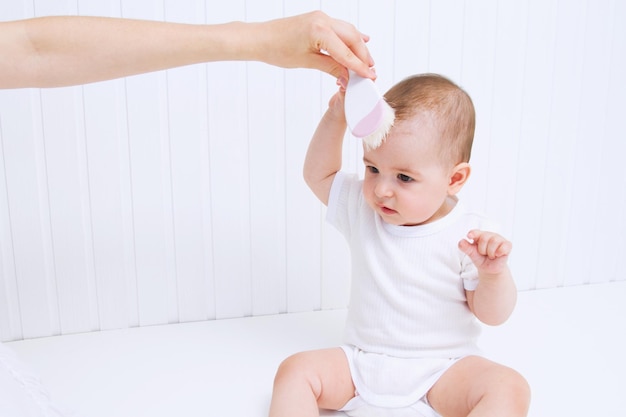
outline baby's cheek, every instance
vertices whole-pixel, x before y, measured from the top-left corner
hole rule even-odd
[[[375,199],[373,195],[373,192],[368,192],[364,187],[364,198],[369,207],[373,209],[374,210],[376,210],[377,207],[375,203]]]

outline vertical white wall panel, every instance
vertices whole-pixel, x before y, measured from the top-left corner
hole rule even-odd
[[[211,178],[211,185],[214,275],[216,318],[244,316],[251,314],[250,247],[250,178],[249,167],[247,81],[246,63],[240,62],[213,63],[208,68],[209,123]],[[245,2],[241,0],[227,3],[207,3],[207,21],[211,23],[245,19]]]
[[[430,2],[429,47],[429,64],[428,71],[441,74],[450,78],[460,84],[463,57],[464,21],[465,2],[454,0],[444,0]]]
[[[208,310],[206,299],[208,288],[212,283],[204,262],[207,244],[211,237],[204,234],[204,223],[207,219],[204,215],[203,189],[208,188],[209,179],[203,175],[204,166],[208,164],[207,146],[208,136],[207,78],[205,68],[198,66],[190,66],[167,71],[167,116],[169,123],[169,150],[171,154],[171,173],[175,254],[175,280],[177,291],[178,320],[183,321],[204,320],[215,313]],[[195,23],[204,23],[204,3],[194,0],[181,1],[165,1],[165,20]]]
[[[13,227],[11,219],[10,203],[8,187],[7,168],[5,162],[6,155],[4,143],[12,136],[7,127],[11,124],[7,111],[7,103],[13,106],[13,100],[16,95],[24,96],[26,92],[22,91],[14,91],[0,97],[0,226],[0,341],[17,340],[22,339],[22,321],[20,307],[20,300],[19,285],[16,267],[13,236]],[[0,5],[0,14],[5,20],[24,18],[24,6],[19,2],[5,2]]]
[[[546,1],[530,0],[528,6],[528,25],[526,29],[526,50],[523,68],[521,124],[518,139],[519,140],[516,163],[510,168],[517,170],[517,181],[515,185],[515,206],[513,222],[513,233],[511,237],[516,245],[515,267],[516,281],[520,287],[531,288],[535,286],[537,270],[538,241],[541,235],[542,215],[542,206],[537,203],[543,200],[543,181],[547,174],[546,157],[552,100],[546,92],[551,90],[552,86],[554,70],[555,25],[557,17],[557,0]]]
[[[53,259],[61,322],[61,330],[68,333],[95,330],[98,326],[91,240],[88,192],[86,185],[86,165],[84,147],[84,131],[78,132],[82,125],[77,122],[83,119],[83,107],[80,98],[80,87],[74,87],[41,91],[43,136],[53,252]]]
[[[486,212],[486,185],[488,180],[492,122],[491,117],[494,95],[496,49],[497,17],[498,10],[496,1],[486,1],[450,2],[434,6],[430,18],[432,36],[429,70],[448,76],[468,92],[472,98],[476,111],[476,129],[471,159],[472,171],[470,179],[460,195],[470,207],[481,212]]]
[[[45,173],[49,207],[48,212],[51,230],[52,262],[54,273],[61,333],[74,333],[100,329],[91,228],[91,219],[85,142],[84,107],[81,87],[62,88],[41,90],[40,94],[41,112],[41,131],[43,142]],[[34,0],[33,5],[35,16],[43,16],[61,14],[77,15],[77,2],[64,0],[56,2]]]
[[[458,81],[461,87],[465,89],[471,97],[476,111],[476,126],[471,158],[472,171],[469,181],[464,187],[460,195],[475,211],[486,212],[486,185],[488,181],[489,151],[491,140],[497,140],[491,136],[492,121],[491,117],[494,95],[495,55],[497,22],[497,0],[483,0],[479,1],[465,1],[463,31],[463,49],[461,77]]]
[[[541,201],[542,219],[537,251],[537,286],[542,287],[551,287],[564,284],[566,280],[566,268],[572,263],[567,249],[572,244],[576,245],[576,231],[569,227],[572,192],[577,186],[573,180],[576,139],[580,121],[580,97],[582,85],[583,52],[586,3],[579,2],[574,5],[559,4],[559,10],[557,15],[552,86],[549,95],[551,101],[550,122],[547,141],[546,174],[544,181],[544,191]]]
[[[617,279],[624,276],[621,266],[624,252],[626,253],[625,221],[626,175],[623,171],[624,154],[626,156],[626,131],[623,118],[625,114],[623,102],[626,95],[626,84],[623,79],[626,72],[626,9],[623,1],[614,1],[608,3],[602,10],[607,17],[599,23],[605,26],[604,38],[599,41],[608,43],[607,50],[599,60],[600,66],[609,68],[591,76],[606,77],[606,97],[597,103],[599,110],[596,136],[591,133],[585,139],[600,148],[598,182],[595,187],[597,191],[597,210],[594,216],[596,220],[593,225],[592,249],[588,254],[591,260],[591,270],[589,274],[589,283],[597,283]],[[599,264],[592,260],[602,260]],[[597,88],[604,88],[603,83]]]
[[[177,289],[175,271],[174,237],[170,143],[167,94],[167,77],[165,72],[159,72],[126,79],[126,93],[133,207],[133,223],[135,238],[135,253],[136,259],[139,313],[140,324],[164,324],[178,321]],[[121,13],[123,17],[141,19],[164,20],[163,2],[135,1],[122,1]]]
[[[568,252],[568,246],[577,244],[576,233],[570,236],[569,222],[571,207],[570,203],[573,191],[577,186],[573,180],[576,139],[580,117],[580,97],[582,85],[583,51],[586,2],[578,2],[572,5],[561,3],[557,14],[552,82],[551,89],[543,93],[551,100],[545,166],[546,174],[543,180],[543,194],[539,204],[542,210],[540,233],[537,237],[537,286],[542,287],[552,287],[562,285],[566,282],[566,269],[571,262]]]
[[[320,258],[321,254],[321,220],[322,207],[306,185],[302,177],[302,166],[308,144],[328,98],[321,96],[321,82],[331,82],[327,75],[311,71],[297,69],[285,72],[285,163],[286,173],[285,184],[287,196],[286,204],[287,312],[308,311],[321,308],[320,282],[321,274]],[[319,8],[319,2],[312,0],[297,2],[284,2],[284,15],[293,15]]]
[[[87,85],[83,87],[84,131],[88,171],[92,242],[94,257],[93,261],[97,286],[97,302],[101,330],[138,326],[139,322],[136,271],[134,248],[133,218],[126,99],[126,82],[122,79]],[[80,14],[98,16],[121,16],[121,2],[89,0],[80,0],[77,7]]]
[[[0,322],[0,340],[11,340],[22,339],[18,285],[15,264],[15,258],[13,246],[12,229],[8,195],[6,172],[4,159],[3,130],[1,114],[0,115],[0,233],[0,278]]]
[[[517,162],[521,124],[524,76],[523,72],[526,48],[527,14],[528,3],[524,2],[497,2],[497,18],[493,92],[493,98],[491,112],[491,138],[488,153],[487,188],[486,214],[501,224],[503,234],[512,239],[512,231],[515,209],[515,193],[517,181],[517,173],[515,169]],[[511,260],[513,265],[520,253],[517,246]]]
[[[169,175],[169,165],[168,128],[162,126],[166,112],[165,93],[165,75],[161,73],[128,79],[126,87],[132,192],[133,200],[133,225],[134,229],[140,323],[144,325],[149,324],[167,324],[170,320],[172,311],[176,308],[172,303],[172,297],[176,298],[175,287],[171,282],[172,241],[165,239],[172,236],[172,219],[166,215],[171,213],[171,187]]]
[[[10,159],[12,150],[17,150],[21,141],[32,140],[32,118],[28,104],[29,92],[25,90],[0,92],[0,139],[1,165],[0,179],[2,183],[0,187],[0,217],[0,254],[1,258],[0,283],[0,341],[19,340],[23,338],[23,317],[20,305],[26,295],[20,292],[20,286],[23,290],[23,278],[18,276],[19,260],[16,245],[13,235],[17,226],[11,215],[11,207],[15,208],[15,202],[11,199],[9,178],[13,173],[7,171],[13,166]],[[21,19],[32,15],[32,3],[26,5],[21,2],[2,2],[0,6],[0,14],[3,20]],[[49,330],[44,327],[39,329],[40,333],[33,336],[50,334]],[[46,325],[45,317],[41,317],[40,323]],[[28,161],[20,161],[21,165]],[[38,241],[32,244],[37,245]]]
[[[568,229],[568,252],[567,257],[570,262],[566,271],[566,284],[581,284],[596,281],[595,276],[598,272],[597,261],[590,256],[595,252],[594,245],[606,243],[594,241],[595,228],[600,220],[601,207],[605,204],[605,196],[600,194],[602,181],[612,181],[602,176],[602,156],[607,124],[607,100],[609,88],[614,88],[609,85],[611,50],[611,29],[613,21],[611,14],[610,1],[606,0],[587,4],[585,27],[585,38],[581,47],[583,51],[582,87],[580,93],[579,121],[576,133],[572,139],[576,144],[574,159],[574,170],[571,179],[575,185],[570,202],[571,208]]]
[[[393,51],[393,84],[410,75],[427,72],[429,64],[430,20],[430,0],[396,0],[394,14],[394,35],[391,47]]]
[[[217,317],[231,317],[249,313],[250,309],[250,222],[248,154],[246,113],[245,64],[237,63],[221,63],[211,66],[208,73],[210,154],[211,174],[211,189],[212,241],[214,264],[214,277],[216,308]],[[228,82],[230,87],[228,91],[219,91],[225,79],[233,80]],[[220,109],[229,109],[225,115]]]
[[[337,85],[330,75],[303,69],[282,70],[257,62],[226,62],[197,65],[72,88],[0,90],[0,341],[132,326],[343,307],[348,301],[350,264],[345,240],[324,220],[325,210],[302,180],[302,165],[309,140]],[[369,46],[374,58],[382,92],[407,75],[423,72],[441,72],[470,92],[477,110],[477,126],[472,159],[473,175],[460,197],[501,224],[503,233],[515,243],[511,264],[520,290],[626,279],[618,261],[626,249],[626,178],[620,165],[626,149],[625,105],[626,85],[626,6],[615,0],[591,2],[465,0],[376,2],[368,0],[287,2],[283,0],[217,2],[202,0],[89,0],[19,1],[1,3],[0,20],[59,14],[103,15],[191,23],[220,23],[235,20],[259,21],[321,9],[353,24],[372,37]],[[346,133],[343,169],[363,175],[361,142]]]
[[[610,62],[609,88],[606,113],[607,117],[606,130],[603,146],[602,179],[600,194],[600,198],[604,203],[598,216],[600,221],[596,226],[594,239],[595,243],[593,257],[606,260],[601,264],[600,272],[592,277],[592,282],[604,282],[608,279],[613,281],[625,279],[622,264],[623,255],[626,251],[626,183],[626,176],[621,168],[623,164],[623,157],[626,153],[626,130],[623,119],[625,111],[623,102],[626,95],[626,84],[623,77],[626,71],[626,3],[615,0],[610,13],[613,17],[611,42],[612,46]]]
[[[93,277],[91,247],[84,244],[89,240],[89,212],[85,198],[86,178],[83,144],[79,135],[82,107],[80,100],[80,87],[40,91],[32,96],[33,114],[38,120],[33,122],[38,170],[38,191],[40,199],[46,198],[41,207],[42,240],[46,248],[45,263],[47,273],[30,279],[44,278],[47,297],[50,303],[49,311],[54,319],[45,334],[69,333],[93,330],[99,328],[96,308],[95,285]],[[54,5],[45,2],[33,1],[32,5],[34,15],[75,14],[76,10],[71,3],[64,2]],[[28,324],[24,322],[24,336],[30,333]]]
[[[380,1],[374,0],[359,0],[357,8],[358,12],[356,23],[359,29],[370,36],[371,38],[367,45],[371,53],[375,60],[375,66],[378,76],[377,84],[379,89],[383,92],[389,89],[394,83],[393,76],[394,50],[393,45],[396,37],[394,20],[395,1],[385,2],[383,6]]]
[[[285,242],[286,224],[286,183],[285,150],[286,146],[285,117],[285,71],[255,61],[246,64],[247,73],[248,127],[250,202],[250,270],[252,309],[252,315],[273,314],[287,311],[287,304],[286,246]],[[261,2],[246,2],[246,21],[263,21],[272,19],[282,14],[283,1],[279,0]]]
[[[346,305],[349,299],[350,282],[344,277],[349,277],[351,269],[350,262],[346,262],[349,258],[348,246],[342,235],[332,226],[325,221],[326,211],[324,207],[320,214],[321,230],[321,246],[320,259],[321,265],[320,290],[321,296],[320,305],[322,309],[340,308]],[[342,168],[347,171],[360,173],[363,169],[361,145],[360,141],[346,133],[344,139]],[[349,22],[358,23],[358,0],[339,2],[328,0],[324,0],[321,5],[322,9],[330,15]],[[327,111],[329,99],[338,91],[338,87],[331,77],[327,75],[322,75],[320,107],[322,112]],[[303,138],[306,143],[311,139],[313,132],[311,131],[308,137]]]
[[[30,3],[32,3],[33,12],[35,16],[65,15],[73,15],[77,14],[76,6],[77,2],[74,0],[58,0],[52,1],[38,0],[34,0]],[[24,2],[25,4],[28,2]]]
[[[33,337],[60,334],[60,326],[51,235],[50,214],[43,140],[42,136],[40,96],[37,90],[3,91],[2,115],[3,143],[2,149],[4,160],[8,210],[12,242],[5,243],[12,244],[21,319],[21,332],[23,337]]]
[[[134,249],[133,218],[129,151],[124,80],[89,85],[84,88],[85,133],[89,174],[89,196],[91,204],[92,234],[94,255],[94,264],[97,287],[100,324],[103,329],[112,329],[139,324],[137,301],[137,287]],[[100,111],[103,106],[111,110],[107,112]]]

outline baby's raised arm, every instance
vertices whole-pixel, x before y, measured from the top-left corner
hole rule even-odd
[[[341,169],[343,138],[347,127],[344,110],[344,103],[345,91],[338,91],[330,100],[328,109],[322,118],[312,138],[306,155],[303,172],[306,183],[323,204],[327,205],[331,186],[337,172]]]
[[[467,291],[467,299],[469,307],[479,320],[490,325],[499,325],[506,321],[514,309],[517,298],[517,290],[509,268],[507,264],[509,255],[512,249],[512,243],[496,233],[478,230],[473,230],[468,233],[468,240],[463,239],[459,243],[459,247],[472,261],[478,270],[479,282],[475,291]]]

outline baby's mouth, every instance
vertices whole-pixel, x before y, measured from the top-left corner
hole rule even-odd
[[[397,213],[397,211],[388,207],[384,206],[379,206],[380,209],[383,214],[388,215],[392,215]]]

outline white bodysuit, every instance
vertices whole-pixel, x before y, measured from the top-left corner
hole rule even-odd
[[[355,175],[337,173],[332,186],[328,202],[327,220],[345,236],[351,249],[352,271],[351,295],[344,339],[357,391],[368,403],[385,407],[403,407],[420,400],[453,361],[464,356],[481,353],[475,343],[481,328],[467,304],[465,290],[474,290],[478,282],[477,271],[470,259],[458,249],[458,243],[472,229],[488,230],[485,218],[465,211],[461,203],[457,203],[448,215],[431,223],[417,226],[397,226],[386,223],[364,201],[361,182]],[[357,352],[350,358],[350,350]]]

